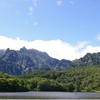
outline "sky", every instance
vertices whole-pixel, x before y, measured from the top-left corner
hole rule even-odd
[[[60,60],[63,59],[72,60],[77,59],[84,56],[87,53],[95,53],[100,52],[100,0],[0,0],[0,49],[6,49],[8,48],[18,50],[24,46],[28,49],[36,49],[43,52],[47,52],[51,57],[56,58]]]

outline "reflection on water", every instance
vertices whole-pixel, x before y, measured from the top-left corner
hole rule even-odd
[[[78,93],[80,92],[76,93],[62,92],[19,92],[15,93],[17,92],[13,93],[9,92],[10,93],[0,93],[0,100],[8,100],[12,99],[11,100],[15,99],[22,100],[22,99],[26,100],[24,99],[29,100],[35,99],[33,100],[37,99],[35,100],[53,100],[57,99],[58,100],[63,100],[61,99],[65,100],[63,99],[68,100],[98,100],[96,99],[100,100],[100,93]]]
[[[32,99],[35,100],[100,100],[100,99]],[[0,99],[1,100],[16,100],[14,99]],[[26,100],[33,100],[31,99],[23,99]],[[21,99],[15,99],[18,100],[23,100]]]

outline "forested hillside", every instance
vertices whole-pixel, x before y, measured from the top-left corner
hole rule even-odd
[[[9,91],[13,92],[24,91],[58,91],[75,92],[100,92],[100,67],[98,66],[92,66],[88,67],[84,67],[74,68],[70,68],[66,70],[60,71],[35,71],[31,73],[25,74],[18,77],[13,76],[2,73],[0,73],[0,92]]]
[[[91,54],[89,53],[87,54],[83,57],[79,59],[73,61],[65,60],[64,59],[60,60],[50,57],[47,53],[38,51],[34,49],[30,49],[28,50],[24,47],[19,50],[10,50],[9,48],[6,50],[0,50],[0,72],[1,70],[0,77],[0,92],[9,92],[30,91],[56,91],[79,92],[100,92],[100,53],[95,53]]]
[[[43,91],[41,90],[48,91],[57,91],[56,89],[58,89],[58,91],[66,91],[72,92],[76,91],[80,92],[81,91],[88,91],[86,92],[95,91],[93,92],[98,91],[100,91],[100,67],[94,66],[90,67],[86,67],[74,68],[70,68],[66,70],[60,72],[52,71],[40,71],[24,75],[21,76],[21,78],[29,79],[29,81],[31,77],[31,80],[32,84],[30,85],[35,84],[35,88],[34,86],[32,90],[39,90]],[[61,88],[60,89],[58,88],[57,87],[57,86]],[[42,81],[40,78],[43,78]],[[36,79],[38,79],[39,77],[39,80]],[[53,87],[54,85],[54,89]]]
[[[24,91],[28,91],[27,87],[24,85],[26,85],[24,80],[18,78],[14,76],[13,76],[0,72],[0,92],[19,92],[20,90],[20,92]]]

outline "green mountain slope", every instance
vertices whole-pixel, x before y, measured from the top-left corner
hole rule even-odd
[[[25,81],[21,79],[18,79],[17,77],[6,74],[2,72],[0,72],[0,92],[17,92],[28,91],[28,89],[25,85]]]
[[[29,81],[30,85],[29,87],[32,87],[28,89],[32,91],[36,90],[39,91],[60,91],[75,92],[75,91],[78,92],[98,92],[96,91],[100,92],[100,67],[96,66],[91,66],[89,67],[85,67],[73,68],[69,68],[69,69],[58,72],[56,71],[38,71],[22,75],[18,78],[23,79],[27,79],[25,80]],[[58,86],[54,86],[56,83],[57,85]],[[57,87],[58,89],[58,90],[56,89]],[[54,87],[52,87],[53,85]]]
[[[100,92],[100,67],[98,66],[88,66],[86,67],[70,68],[66,69],[68,70],[58,71],[35,71],[30,73],[24,74],[18,77],[10,75],[0,72],[0,92],[14,92],[31,91],[58,91],[75,92]]]

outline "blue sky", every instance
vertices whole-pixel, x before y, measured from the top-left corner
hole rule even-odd
[[[1,44],[0,48],[3,49],[7,49],[5,48],[10,47],[12,49],[18,49],[23,46],[26,46],[29,50],[29,48],[33,48],[38,49],[38,50],[47,52],[49,55],[55,58],[62,59],[68,59],[72,60],[83,56],[88,52],[92,52],[91,53],[100,51],[100,4],[100,0],[0,0],[0,38]]]

